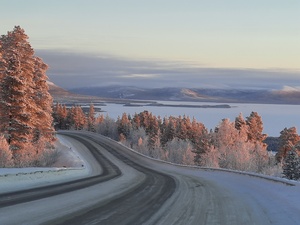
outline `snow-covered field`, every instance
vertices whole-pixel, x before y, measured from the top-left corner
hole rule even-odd
[[[66,137],[57,134],[58,142],[56,142],[56,148],[60,151],[60,156],[57,162],[52,167],[42,168],[44,167],[22,168],[0,168],[0,193],[15,191],[29,188],[58,183],[64,181],[66,181],[82,177],[87,176],[92,173],[92,171],[83,154],[86,148],[78,143],[74,144],[74,141],[71,141]]]

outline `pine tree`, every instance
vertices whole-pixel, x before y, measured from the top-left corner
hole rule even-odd
[[[1,51],[4,60],[3,69],[4,73],[2,77],[2,81],[0,85],[0,89],[1,109],[0,113],[1,131],[5,136],[11,149],[16,155],[18,150],[23,149],[33,138],[33,132],[35,116],[34,113],[34,107],[32,97],[34,93],[32,86],[33,83],[34,69],[33,50],[27,40],[29,38],[20,27],[16,27],[13,31],[1,37],[2,45]]]
[[[56,103],[55,107],[54,105],[53,114],[54,124],[56,129],[67,129],[67,120],[68,110],[65,105],[62,105],[58,103]]]
[[[266,139],[267,135],[262,133],[263,131],[263,124],[262,119],[258,114],[257,112],[252,112],[249,117],[247,117],[246,123],[248,126],[248,140],[257,143],[261,143]]]
[[[90,104],[89,111],[87,118],[87,127],[88,131],[96,132],[95,131],[95,112],[94,105],[92,104]]]
[[[81,130],[85,127],[86,123],[86,117],[81,107],[79,106],[74,106],[68,111],[70,112],[69,116],[70,128],[73,129],[77,130]]]
[[[286,157],[284,161],[283,168],[283,173],[286,178],[293,180],[298,180],[300,177],[300,160],[298,155],[295,149],[293,149],[288,152]]]
[[[297,133],[297,129],[294,127],[290,127],[292,128],[285,128],[280,132],[279,143],[279,147],[277,155],[276,153],[276,158],[278,162],[279,162],[285,158],[287,154],[300,140],[300,138],[298,134]]]
[[[122,118],[117,120],[118,132],[119,134],[123,134],[126,139],[130,136],[129,135],[131,127],[131,122],[128,118],[127,114],[125,113],[123,113]]]
[[[161,137],[161,143],[163,147],[168,141],[169,141],[173,140],[176,134],[176,122],[174,117],[169,117],[169,119],[165,119],[164,121],[165,127],[164,126],[163,131]]]
[[[48,78],[46,74],[46,71],[49,67],[43,62],[41,58],[35,57],[35,66],[33,82],[33,87],[34,93],[33,97],[35,110],[35,116],[36,120],[34,122],[34,142],[38,142],[41,139],[49,144],[53,143],[53,138],[54,130],[53,126],[52,107],[53,102],[52,97],[49,93],[49,88],[47,82]]]
[[[0,62],[0,123],[0,131],[6,139],[13,156],[17,161],[21,161],[23,156],[27,158],[31,158],[39,152],[31,146],[42,140],[51,143],[53,140],[53,134],[51,110],[52,99],[49,94],[46,82],[47,77],[45,73],[47,69],[47,65],[42,62],[42,60],[34,56],[34,52],[28,41],[28,37],[22,28],[16,26],[13,31],[7,33],[7,35],[2,35],[0,39],[0,55],[2,55]]]
[[[241,112],[237,118],[236,116],[235,123],[235,128],[240,131],[241,130],[246,126],[246,122]]]
[[[206,129],[204,129],[200,132],[202,133],[198,133],[198,137],[193,140],[194,150],[193,149],[194,157],[194,164],[202,166],[203,164],[203,158],[206,153],[210,150],[212,145],[211,141],[211,137],[210,133],[208,133]]]

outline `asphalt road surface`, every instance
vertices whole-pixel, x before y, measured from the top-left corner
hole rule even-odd
[[[93,171],[88,177],[64,183],[4,194],[0,194],[0,224],[6,225],[13,224],[105,224],[109,225],[120,224],[147,224],[151,225],[162,224],[168,225],[209,224],[235,225],[270,224],[300,224],[300,214],[300,191],[298,185],[287,185],[283,183],[237,174],[219,171],[207,171],[195,168],[183,167],[169,164],[144,157],[109,139],[95,134],[80,132],[64,132],[60,133],[75,145],[80,146],[84,145],[81,151],[86,152],[86,159]]]

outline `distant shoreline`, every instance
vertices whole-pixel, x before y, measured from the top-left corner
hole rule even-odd
[[[141,107],[145,106],[162,107],[173,107],[190,108],[231,108],[231,106],[227,104],[213,105],[196,105],[178,104],[169,104],[155,103],[145,104],[147,105],[137,104],[128,103],[123,105],[126,107]]]

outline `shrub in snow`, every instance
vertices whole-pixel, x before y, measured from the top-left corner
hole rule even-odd
[[[192,144],[191,142],[187,140],[183,140],[175,138],[172,140],[167,142],[166,145],[165,149],[166,153],[166,160],[171,162],[179,164],[192,165],[194,164],[194,154],[192,151]]]
[[[118,138],[117,126],[115,120],[111,118],[107,115],[96,127],[96,132],[102,135],[112,138],[112,139],[117,140]]]
[[[284,177],[285,177],[292,180],[298,180],[300,177],[300,159],[295,149],[293,149],[288,152],[286,157],[284,161],[283,168],[283,173]]]
[[[6,140],[3,136],[0,136],[0,166],[1,168],[6,167],[11,167],[13,166],[12,153]]]
[[[45,167],[52,166],[58,159],[58,158],[60,154],[58,150],[56,149],[46,149],[46,150],[42,152],[42,153],[37,159],[35,163],[36,165],[34,166]]]

